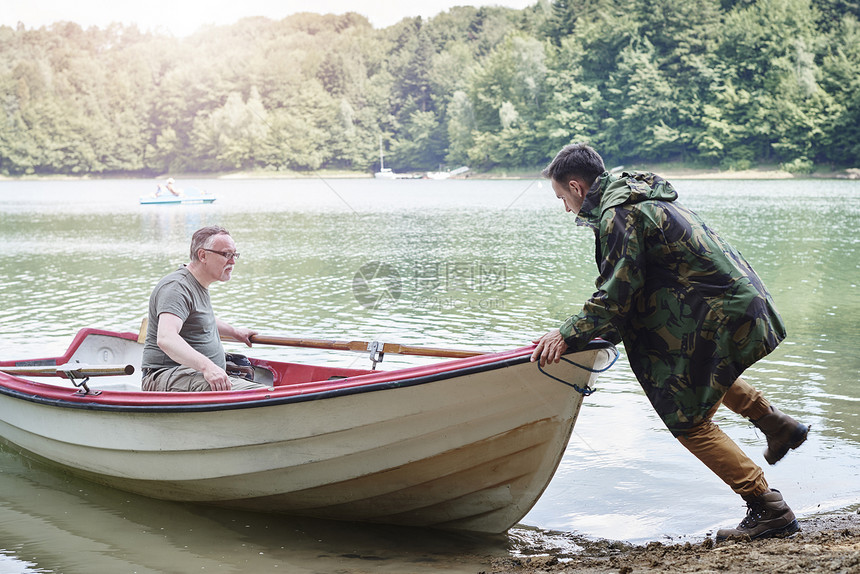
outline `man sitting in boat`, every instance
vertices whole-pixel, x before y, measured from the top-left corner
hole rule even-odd
[[[175,180],[172,178],[168,178],[165,185],[159,184],[156,194],[157,197],[162,195],[163,192],[168,192],[175,196],[181,196],[181,190],[176,189],[174,186]]]
[[[234,241],[226,229],[216,226],[207,226],[193,233],[190,252],[191,261],[160,280],[150,296],[147,329],[142,361],[142,388],[146,391],[226,391],[266,387],[243,378],[228,376],[224,349],[221,343],[221,336],[230,337],[251,346],[250,338],[257,333],[247,328],[237,328],[217,318],[211,304],[208,288],[213,282],[230,280],[234,265],[239,256]]]
[[[671,183],[652,173],[639,172],[612,174],[605,171],[602,158],[586,144],[572,144],[562,149],[543,173],[567,211],[575,214],[579,223],[594,229],[599,272],[596,292],[581,311],[536,341],[532,361],[557,362],[568,347],[579,348],[598,336],[623,342],[632,370],[667,428],[691,452],[746,501],[749,512],[737,528],[719,529],[716,540],[734,537],[750,539],[790,535],[800,527],[779,491],[770,489],[763,472],[711,419],[721,404],[752,421],[767,437],[766,461],[772,465],[807,439],[808,427],[775,408],[759,392],[740,377],[745,369],[775,349],[785,336],[785,327],[762,281],[742,256],[699,218],[676,201],[677,195]]]

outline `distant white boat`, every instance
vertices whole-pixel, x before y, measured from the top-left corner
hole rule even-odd
[[[139,198],[139,203],[142,205],[168,204],[179,204],[183,205],[194,204],[207,204],[215,201],[216,197],[205,191],[201,191],[195,188],[191,188],[181,191],[179,195],[174,195],[170,193],[159,195],[157,192],[147,196],[143,196]]]
[[[425,176],[429,179],[442,180],[468,172],[470,168],[466,166],[462,166],[451,171],[445,171],[427,172]]]
[[[388,168],[384,168],[374,174],[374,177],[380,179],[422,179],[421,174],[415,173],[397,173]]]
[[[380,135],[379,141],[380,169],[374,175],[375,178],[380,179],[398,179],[398,174],[394,173],[390,168],[384,168],[384,160],[382,144],[382,139]]]
[[[390,168],[382,168],[374,174],[374,177],[378,179],[397,179],[398,175],[393,172]]]

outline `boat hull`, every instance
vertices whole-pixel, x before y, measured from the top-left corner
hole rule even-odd
[[[142,205],[160,205],[164,204],[181,205],[206,204],[212,203],[217,199],[214,197],[163,197],[141,197],[138,202]]]
[[[104,390],[100,395],[59,400],[56,395],[70,390],[23,389],[18,377],[0,387],[0,435],[21,449],[101,484],[160,499],[203,503],[235,508],[337,519],[499,533],[518,522],[540,497],[560,461],[582,403],[582,394],[540,372],[525,349],[391,372],[356,373],[335,383],[310,380],[295,384],[283,379],[278,363],[257,362],[275,373],[272,390],[217,393],[152,393]],[[546,371],[584,387],[597,375],[561,362]],[[601,366],[608,354],[605,346],[596,346],[573,357],[582,366]]]
[[[138,202],[142,205],[159,205],[163,204],[170,205],[181,205],[208,204],[215,201],[216,197],[203,190],[196,188],[187,188],[178,195],[174,195],[171,193],[153,194],[140,197]]]

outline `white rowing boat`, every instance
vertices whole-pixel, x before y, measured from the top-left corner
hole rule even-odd
[[[270,386],[262,390],[195,393],[142,393],[138,372],[142,348],[137,334],[83,328],[62,357],[0,362],[0,436],[29,454],[102,484],[160,499],[352,521],[363,521],[499,533],[517,523],[533,506],[549,482],[563,454],[587,389],[617,353],[611,344],[596,340],[585,350],[565,356],[576,364],[563,362],[541,369],[529,360],[532,346],[491,354],[459,353],[466,357],[389,371],[318,366],[252,359],[256,379]],[[375,351],[399,352],[380,345]]]

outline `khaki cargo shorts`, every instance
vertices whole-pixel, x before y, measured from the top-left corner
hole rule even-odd
[[[201,372],[191,368],[180,366],[160,369],[144,376],[142,380],[142,390],[147,391],[192,392],[200,392],[212,390]],[[232,385],[232,390],[245,390],[267,388],[268,386],[236,377],[230,377]]]

